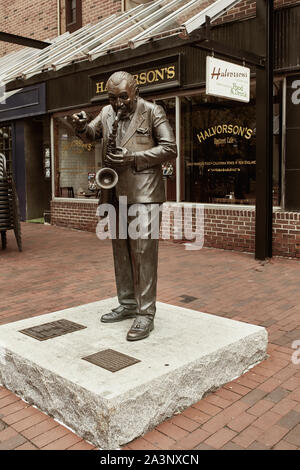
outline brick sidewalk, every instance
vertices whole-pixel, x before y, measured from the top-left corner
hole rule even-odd
[[[254,260],[253,255],[210,249],[189,252],[180,244],[162,242],[160,246],[158,300],[181,306],[267,327],[269,335],[269,358],[238,379],[224,386],[184,411],[158,426],[152,431],[128,444],[125,449],[300,449],[300,365],[294,365],[290,359],[295,351],[292,347],[293,340],[300,340],[300,291],[299,287],[300,269],[299,261],[275,258],[270,262],[263,264]],[[101,242],[96,238],[95,234],[36,224],[22,224],[24,252],[19,254],[12,231],[8,233],[8,249],[0,252],[0,324],[91,302],[116,295],[114,283],[111,246],[109,241]],[[0,386],[0,449],[93,449],[94,447],[4,388]],[[187,304],[185,296],[197,298]]]

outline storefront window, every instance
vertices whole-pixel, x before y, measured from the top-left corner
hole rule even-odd
[[[247,104],[211,97],[204,94],[186,97],[182,99],[182,145],[184,157],[183,177],[184,187],[184,200],[194,202],[224,204],[236,204],[255,205],[256,167],[256,107],[254,98]],[[274,125],[273,205],[279,205],[280,193],[280,164],[280,151],[279,126],[276,130]],[[274,104],[274,114],[279,115],[279,107]]]
[[[73,127],[71,123],[71,114],[78,111],[74,111],[68,115],[60,115],[54,116],[55,163],[55,197],[79,198],[84,199],[98,197],[99,191],[95,183],[95,175],[98,169],[102,167],[102,142],[85,143],[75,135]],[[165,164],[162,168],[165,183],[166,197],[169,201],[176,200],[176,163],[173,161]],[[175,132],[175,98],[170,99],[156,100],[152,100],[163,107],[167,115],[172,127]],[[101,108],[97,107],[92,110],[85,109],[90,121],[100,112]]]
[[[246,204],[255,204],[255,198],[255,104],[251,103],[246,105],[217,99],[203,95],[187,97],[182,100],[183,115],[182,120],[184,132],[185,180],[185,199],[188,201],[208,203],[227,203],[232,202]]]
[[[55,150],[55,197],[82,198],[86,200],[86,198],[96,198],[98,194],[94,179],[96,171],[101,167],[102,149],[101,142],[91,143],[85,143],[75,135],[72,125],[70,122],[70,116],[56,116],[54,120]],[[90,120],[100,111],[100,107],[95,113],[87,112]]]

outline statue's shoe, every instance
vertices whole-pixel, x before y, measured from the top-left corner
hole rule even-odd
[[[110,323],[119,322],[130,318],[134,318],[137,314],[136,310],[125,308],[124,306],[120,305],[120,306],[114,309],[110,312],[106,314],[104,314],[101,318],[101,322],[106,323]]]
[[[144,316],[138,315],[135,319],[132,326],[131,327],[127,334],[127,338],[125,338],[129,341],[136,341],[141,340],[148,337],[150,333],[154,328],[154,321],[153,317]]]

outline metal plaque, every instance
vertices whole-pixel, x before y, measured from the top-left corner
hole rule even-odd
[[[135,364],[142,361],[126,355],[117,351],[110,349],[105,350],[101,351],[92,355],[82,358],[83,359],[91,363],[107,370],[111,372],[116,372],[127,367]]]
[[[70,333],[86,328],[87,327],[70,321],[65,319],[58,320],[33,327],[18,331],[36,339],[40,341],[44,341],[50,339]]]

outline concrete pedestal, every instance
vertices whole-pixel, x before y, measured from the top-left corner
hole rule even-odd
[[[154,329],[149,338],[136,342],[126,342],[126,334],[133,320],[112,324],[104,324],[99,321],[101,315],[117,305],[117,298],[105,300],[0,326],[0,383],[27,401],[71,428],[79,435],[103,449],[115,449],[141,435],[177,412],[199,401],[204,394],[238,377],[266,357],[267,333],[264,328],[158,302]],[[44,341],[40,341],[24,334],[20,330],[54,321],[64,319],[83,325],[87,328]],[[111,372],[82,359],[108,348],[132,357],[140,361],[117,372]]]

